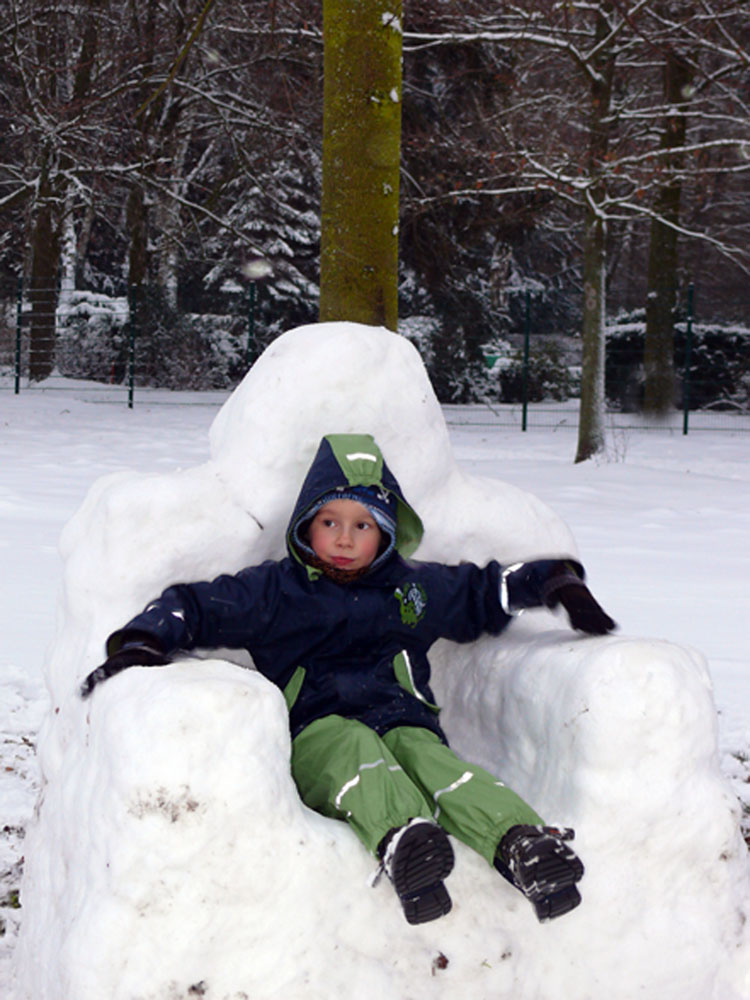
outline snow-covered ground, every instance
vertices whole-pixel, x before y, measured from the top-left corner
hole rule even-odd
[[[647,684],[638,677],[647,647],[658,660],[663,640],[699,650],[708,660],[718,714],[721,769],[747,814],[750,810],[750,633],[747,627],[747,568],[750,563],[750,434],[710,431],[696,432],[686,437],[675,431],[617,431],[606,459],[573,465],[575,438],[570,430],[526,432],[476,422],[482,412],[476,409],[445,408],[451,445],[462,470],[506,482],[535,494],[564,519],[574,535],[595,595],[620,624],[622,634],[652,641],[621,667],[627,683],[611,690],[626,700],[635,688],[645,697],[676,696],[678,689]],[[224,397],[168,393],[139,393],[135,409],[74,389],[65,392],[29,390],[16,397],[9,392],[0,393],[0,507],[3,584],[0,606],[0,823],[0,914],[6,930],[0,941],[0,996],[11,994],[12,956],[24,910],[12,907],[19,886],[24,848],[23,832],[33,811],[39,783],[33,747],[49,704],[42,673],[45,653],[55,634],[55,610],[62,579],[58,543],[62,527],[80,507],[93,483],[107,473],[129,470],[169,476],[179,469],[191,470],[209,458],[209,429]],[[429,937],[415,938],[415,961],[433,956],[423,990],[412,995],[542,998],[564,996],[574,1000],[621,996],[601,971],[609,969],[617,980],[634,975],[646,1000],[707,1000],[705,986],[688,963],[686,980],[665,987],[664,975],[654,968],[655,953],[649,941],[659,941],[664,910],[649,910],[648,899],[666,891],[659,870],[632,867],[655,879],[625,917],[642,924],[640,933],[628,939],[629,954],[622,954],[622,929],[608,937],[605,906],[595,942],[597,956],[586,956],[592,933],[580,911],[552,925],[537,928],[505,888],[485,888],[475,862],[459,852],[459,865],[454,876],[456,911],[436,926],[434,941],[446,943],[429,951]],[[691,715],[693,693],[687,692],[687,709],[674,704],[644,708],[645,721],[632,717],[630,727],[648,747],[659,783],[668,772],[674,779],[673,796],[686,794],[681,781],[690,781],[691,759],[663,768],[661,760],[670,758],[670,738],[690,748],[705,739],[705,719]],[[378,944],[356,940],[369,926],[371,935],[403,939],[406,929],[390,901],[385,905],[386,918],[373,925],[370,902],[352,905],[350,932],[335,945],[342,956],[356,945],[372,958],[371,976],[383,971],[384,981],[374,980],[373,992],[352,990],[353,997],[394,996],[392,981],[382,969]],[[487,993],[478,980],[460,976],[465,969],[456,953],[461,934],[480,933],[496,919],[487,916],[487,905],[509,907],[499,926],[508,926],[507,940],[485,967],[504,962],[508,974],[497,977]],[[510,959],[511,952],[521,953],[518,933],[543,951],[546,940],[558,943],[539,957],[542,968],[526,986],[516,978],[525,966]],[[230,677],[212,665],[211,705],[227,721],[240,692],[238,687],[220,688]],[[350,864],[348,831],[329,833],[329,821],[307,821],[310,837],[327,836],[332,850]],[[133,990],[116,996],[243,996],[242,992],[212,992],[197,973],[192,987],[173,994]],[[105,705],[109,726],[133,724],[145,702],[124,698],[120,721],[114,698]],[[597,969],[602,993],[577,993],[571,987],[579,962]],[[622,828],[624,841],[648,854],[650,830],[629,831],[630,816],[626,810],[612,821]],[[599,842],[596,830],[586,831],[586,809],[580,804],[570,810],[583,818],[581,847],[589,843],[592,858],[607,858],[607,846]],[[306,885],[297,868],[305,868],[304,854],[298,863],[288,858],[295,875],[280,897],[289,900]],[[745,957],[746,977],[734,974],[732,999],[750,996],[750,960]],[[696,883],[704,877],[701,864],[677,838],[674,847],[678,870],[681,854],[696,871]],[[633,768],[634,794],[642,794],[643,760],[628,760],[626,751],[621,768]],[[528,669],[546,677],[544,641],[538,640]],[[691,881],[687,878],[683,917],[688,925],[700,924],[700,914],[691,909]],[[283,955],[266,955],[266,982],[278,976]],[[606,869],[599,881],[595,870],[591,875],[591,910],[597,905],[597,890],[607,882]],[[165,713],[167,735],[157,749],[165,753],[170,723],[179,729],[178,707]],[[628,878],[621,857],[613,857],[610,876],[618,882]],[[347,966],[341,957],[333,996],[347,984]],[[151,699],[161,696],[164,672],[153,671]],[[140,818],[157,815],[161,804],[144,799]],[[304,934],[290,909],[281,915],[290,922],[289,936]],[[181,816],[193,812],[192,798],[171,803]],[[243,922],[242,899],[230,899],[234,921]],[[149,555],[135,545],[127,558],[148,563]],[[191,680],[186,673],[182,687],[168,693],[179,703]],[[610,759],[613,786],[623,787],[624,778]],[[679,805],[666,800],[671,791],[659,785],[666,812]],[[121,733],[124,746],[134,749],[132,728]],[[664,653],[665,678],[676,661],[672,653]],[[471,923],[460,923],[474,904],[480,911]],[[295,1000],[308,994],[284,991],[280,980],[278,993]],[[249,754],[257,752],[250,737],[239,749]],[[580,731],[590,749],[597,733]],[[700,668],[698,664],[695,700],[700,703]],[[257,902],[247,901],[248,911],[257,919]],[[102,942],[90,941],[92,950],[107,944],[105,928]],[[695,740],[679,728],[695,725]],[[112,580],[101,582],[104,592],[114,589]],[[594,795],[593,781],[578,783]],[[467,959],[476,955],[467,942],[464,948]],[[518,668],[511,655],[507,667],[512,672]],[[81,830],[82,843],[87,843],[91,832]],[[314,981],[308,996],[320,996]],[[448,520],[453,514],[447,509],[438,516]],[[224,437],[233,421],[224,419]],[[511,690],[518,693],[524,685],[520,680]],[[71,893],[81,885],[71,878]],[[266,914],[273,900],[263,900]],[[102,790],[103,809],[110,803]],[[438,953],[451,960],[446,968]],[[210,538],[211,523],[202,528]],[[487,531],[503,530],[495,523]],[[101,598],[92,592],[92,605]],[[689,662],[686,677],[693,678]],[[522,722],[518,732],[528,734]]]

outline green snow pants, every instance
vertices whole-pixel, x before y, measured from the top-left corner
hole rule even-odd
[[[542,824],[542,818],[516,794],[479,766],[463,761],[430,730],[414,727],[399,727],[381,737],[358,721],[331,714],[313,722],[293,739],[291,764],[293,777],[305,805],[326,816],[347,821],[373,855],[386,833],[416,817],[430,818],[492,863],[500,840],[513,824]]]

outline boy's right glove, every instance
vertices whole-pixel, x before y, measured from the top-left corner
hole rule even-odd
[[[84,699],[88,698],[95,686],[125,669],[131,666],[143,666],[164,665],[170,662],[160,643],[153,635],[135,631],[123,632],[118,637],[120,644],[118,649],[107,658],[105,662],[89,674],[80,686],[80,696]]]
[[[543,597],[545,605],[553,610],[559,603],[566,609],[572,628],[590,634],[603,635],[618,627],[614,621],[597,602],[581,578],[567,563],[561,561],[559,570],[549,577],[543,588]]]

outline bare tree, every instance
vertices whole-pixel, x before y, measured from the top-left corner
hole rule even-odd
[[[581,397],[576,462],[582,461],[603,450],[605,443],[604,414],[604,367],[606,300],[606,213],[602,209],[606,196],[605,166],[610,144],[611,108],[617,32],[612,23],[612,5],[603,3],[594,10],[594,42],[582,64],[589,78],[589,111],[590,121],[587,138],[588,148],[586,171],[587,181],[583,255],[583,308]]]
[[[55,357],[55,327],[62,250],[75,252],[74,216],[90,204],[96,180],[106,170],[107,148],[118,147],[121,131],[115,114],[109,122],[103,108],[127,87],[127,68],[116,57],[117,50],[112,38],[116,31],[102,0],[41,4],[33,0],[10,0],[0,35],[5,71],[0,77],[3,95],[15,112],[2,166],[4,189],[0,206],[6,214],[21,206],[27,220],[26,233],[30,249],[28,267],[31,305],[29,371],[32,380],[44,379],[53,369]],[[104,38],[105,58],[101,56],[102,34]]]
[[[678,234],[682,187],[681,175],[685,157],[686,118],[685,109],[691,94],[693,71],[690,64],[671,48],[664,58],[664,98],[668,109],[661,138],[661,150],[675,152],[662,160],[663,179],[654,195],[653,205],[655,214],[651,221],[648,265],[644,354],[644,411],[655,415],[666,414],[675,404],[675,377],[673,359],[674,341],[673,328],[678,285]]]
[[[654,92],[654,66],[662,66],[669,50],[682,54],[690,37],[704,53],[710,48],[747,65],[747,55],[730,29],[741,22],[742,4],[725,0],[720,10],[705,0],[693,20],[683,14],[674,18],[645,0],[602,0],[596,3],[552,5],[530,2],[442,33],[406,32],[406,53],[428,47],[474,45],[504,46],[518,53],[510,99],[504,94],[493,123],[500,153],[495,159],[495,177],[474,177],[439,197],[455,201],[544,196],[554,201],[540,223],[558,231],[575,226],[581,233],[583,369],[577,462],[593,456],[604,447],[604,388],[603,379],[608,231],[615,223],[660,224],[659,234],[675,229],[682,238],[701,239],[740,266],[750,266],[750,257],[738,231],[733,240],[717,214],[703,216],[703,226],[690,228],[678,222],[675,199],[681,181],[699,164],[708,162],[721,151],[735,155],[737,173],[748,169],[738,154],[750,137],[746,118],[736,114],[729,134],[717,134],[721,116],[695,104],[694,137],[683,141],[675,124],[684,113],[684,105],[673,106],[674,89],[663,96]],[[675,63],[670,71],[673,86],[681,86]],[[659,125],[670,139],[658,145]],[[742,93],[736,81],[732,93]]]
[[[558,329],[584,331],[583,455],[603,447],[602,349],[607,292],[646,300],[648,246],[653,229],[653,267],[648,305],[662,310],[652,325],[666,338],[648,372],[665,372],[671,326],[665,318],[699,239],[715,286],[750,267],[743,146],[750,139],[746,96],[748,30],[741,0],[613,0],[582,4],[487,5],[479,0],[415,1],[407,6],[405,103],[397,75],[392,85],[373,78],[344,116],[353,131],[325,135],[343,185],[325,170],[323,259],[320,254],[323,82],[322,5],[315,0],[239,0],[230,6],[205,0],[127,0],[9,0],[0,7],[0,213],[0,256],[8,272],[22,267],[39,290],[74,270],[94,287],[123,293],[125,285],[157,282],[183,307],[209,312],[228,277],[241,280],[247,258],[264,255],[275,267],[263,298],[268,336],[315,316],[321,263],[324,318],[347,315],[395,327],[395,275],[400,226],[401,294],[411,311],[439,318],[446,398],[475,398],[483,373],[484,346],[515,323],[512,289],[531,284],[539,291],[534,316]],[[376,10],[373,37],[400,44],[397,7],[337,0],[330,8],[359,15]],[[332,101],[341,101],[345,81],[375,69],[371,38],[361,53],[339,58]],[[333,300],[331,276],[365,299],[363,306]],[[38,305],[33,307],[35,343],[54,342]],[[400,179],[396,135],[403,102],[404,139]],[[336,231],[327,224],[335,208],[346,223]],[[629,253],[617,253],[623,232],[629,237]]]
[[[77,144],[76,107],[86,96],[89,77],[80,53],[91,40],[91,8],[75,5],[65,8],[39,9],[32,4],[21,6],[13,2],[4,39],[13,67],[6,84],[18,113],[10,143],[22,150],[24,161],[5,195],[6,201],[26,201],[29,222],[30,276],[30,350],[29,373],[32,380],[41,380],[49,375],[54,365],[55,347],[55,320],[58,296],[58,277],[65,211],[69,209],[69,171],[74,148]],[[83,42],[79,48],[71,39],[73,26],[82,27]]]
[[[168,5],[159,0],[123,5],[112,0],[51,0],[11,0],[0,12],[0,104],[12,109],[0,155],[0,204],[5,232],[19,231],[32,249],[24,261],[6,239],[5,252],[30,279],[32,378],[45,378],[53,367],[59,274],[81,274],[97,253],[100,281],[113,291],[161,280],[174,305],[181,265],[193,255],[204,272],[223,268],[241,277],[243,260],[266,252],[279,258],[280,292],[292,298],[303,283],[312,298],[311,282],[284,260],[296,252],[295,237],[310,229],[310,272],[317,271],[319,158],[308,154],[318,144],[322,45],[320,27],[305,20],[311,11],[319,16],[318,4],[308,0],[285,4],[283,19],[255,0],[224,8],[213,21],[211,0],[182,0]],[[297,151],[309,174],[287,198],[279,183],[284,159],[293,175]],[[313,180],[304,224],[298,196],[310,175]],[[275,234],[247,221],[264,216],[281,221]],[[291,94],[289,66],[295,66],[300,91]],[[304,118],[313,106],[318,117]],[[82,252],[89,258],[70,259]]]
[[[576,462],[584,460],[604,449],[604,363],[606,248],[608,209],[610,140],[615,125],[611,107],[616,60],[630,44],[629,22],[615,11],[614,4],[604,1],[576,9],[531,3],[513,13],[495,29],[484,30],[481,36],[492,42],[523,47],[525,65],[518,91],[526,113],[517,108],[501,127],[504,140],[503,159],[511,183],[501,191],[488,187],[479,192],[481,197],[544,189],[580,205],[583,210],[582,385]],[[563,69],[562,62],[572,62],[575,83]],[[532,94],[541,90],[540,105],[535,109]],[[553,77],[558,90],[550,89]]]
[[[700,184],[707,184],[714,140],[720,138],[723,157],[732,153],[731,140],[735,137],[735,169],[741,165],[741,143],[747,139],[747,128],[737,128],[738,116],[727,107],[736,101],[742,104],[742,79],[747,77],[750,60],[746,45],[748,34],[741,5],[721,2],[655,3],[651,11],[651,44],[661,54],[664,116],[659,141],[659,156],[654,173],[653,215],[650,226],[644,354],[644,411],[659,417],[673,409],[676,397],[674,363],[674,327],[679,286],[680,246],[684,245],[683,188],[703,175]],[[724,251],[729,257],[742,258],[730,245],[740,245],[743,237],[726,239],[729,231],[724,218]],[[732,171],[731,163],[724,161],[724,171]]]

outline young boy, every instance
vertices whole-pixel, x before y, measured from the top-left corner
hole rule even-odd
[[[303,484],[287,532],[288,556],[206,582],[172,586],[107,641],[108,660],[88,676],[80,691],[87,698],[97,684],[130,665],[164,665],[177,650],[226,647],[248,649],[258,670],[283,690],[290,713],[292,773],[304,803],[324,815],[347,821],[392,881],[409,923],[422,923],[446,914],[452,906],[444,881],[455,863],[449,833],[475,849],[531,901],[540,920],[555,918],[578,906],[583,865],[567,844],[574,832],[544,826],[541,817],[510,789],[480,767],[461,760],[448,746],[430,686],[429,648],[439,637],[469,643],[485,632],[498,635],[520,609],[563,604],[574,628],[600,635],[616,627],[585,587],[581,564],[564,556],[503,567],[493,560],[485,567],[406,561],[422,539],[422,526],[370,435],[330,435],[324,438]]]

